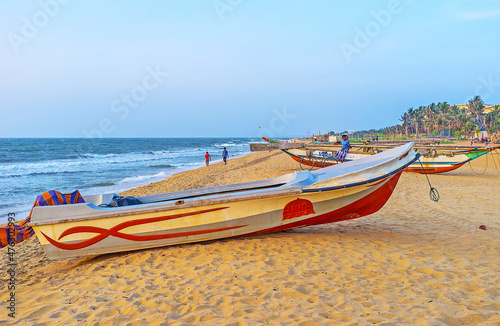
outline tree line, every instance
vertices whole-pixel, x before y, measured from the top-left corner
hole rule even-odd
[[[383,128],[380,130],[364,130],[355,133],[361,135],[373,134],[396,135],[405,135],[408,140],[412,134],[417,139],[424,137],[455,137],[457,138],[468,137],[471,133],[486,129],[490,135],[500,131],[500,105],[495,105],[492,110],[487,113],[484,112],[485,105],[480,96],[475,96],[465,106],[450,105],[446,102],[432,103],[425,106],[421,106],[416,109],[412,107],[402,114],[399,119],[401,123],[396,125]]]

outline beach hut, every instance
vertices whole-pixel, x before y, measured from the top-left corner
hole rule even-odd
[[[480,131],[475,132],[475,138],[479,139],[483,138],[487,138],[488,136],[488,132],[486,128],[484,127],[483,127],[478,130]]]

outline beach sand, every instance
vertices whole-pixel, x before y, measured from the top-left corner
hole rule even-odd
[[[446,174],[428,176],[432,185],[440,191],[441,199],[437,204],[429,199],[429,188],[425,175],[404,172],[389,202],[376,214],[354,220],[278,233],[74,259],[53,261],[47,259],[35,237],[15,247],[18,264],[16,268],[16,319],[9,318],[6,301],[9,297],[7,286],[7,251],[2,249],[0,262],[3,284],[0,300],[0,324],[35,325],[257,325],[369,325],[496,325],[500,320],[500,215],[498,211],[500,176],[493,164],[492,157],[474,160],[471,165],[478,173],[488,167],[484,175],[476,175],[468,165]],[[220,163],[176,175],[162,182],[129,191],[125,194],[142,195],[240,181],[247,181],[273,177],[296,170],[299,165],[278,151],[257,153],[229,161],[227,167]],[[484,224],[488,230],[478,229]]]

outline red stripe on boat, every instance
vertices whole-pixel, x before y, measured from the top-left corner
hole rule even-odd
[[[100,233],[92,238],[75,243],[65,244],[52,239],[42,232],[45,238],[53,245],[60,249],[71,250],[81,249],[96,243],[110,236],[118,237],[134,241],[146,241],[171,238],[215,232],[238,228],[244,226],[239,226],[206,230],[195,231],[176,233],[139,236],[137,235],[125,234],[118,231],[131,226],[139,225],[173,219],[226,209],[227,207],[222,207],[218,208],[210,209],[195,212],[150,218],[128,221],[121,223],[108,230],[103,228],[88,226],[78,226],[66,230],[60,235],[59,240],[65,236],[72,234],[89,232],[94,233]]]

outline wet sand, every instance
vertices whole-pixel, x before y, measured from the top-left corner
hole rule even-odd
[[[16,280],[16,319],[9,318],[5,303],[9,296],[7,288],[7,251],[2,249],[0,262],[4,287],[0,297],[0,324],[35,325],[191,325],[195,324],[212,325],[360,325],[376,324],[387,325],[496,325],[500,320],[500,214],[498,208],[500,189],[500,158],[489,156],[471,162],[475,171],[485,173],[477,176],[468,165],[449,173],[428,176],[442,197],[437,204],[429,199],[429,187],[424,175],[404,172],[389,202],[377,214],[349,221],[304,228],[273,234],[245,237],[83,258],[53,261],[47,259],[35,237],[15,247],[18,261]],[[142,195],[236,182],[269,178],[298,170],[298,164],[278,151],[257,153],[229,161],[227,167],[220,163],[176,175],[164,181],[126,192],[127,195]],[[485,224],[486,230],[478,229]]]

